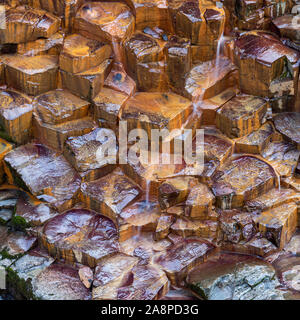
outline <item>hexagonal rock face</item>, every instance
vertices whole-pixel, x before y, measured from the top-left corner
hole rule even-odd
[[[261,214],[254,218],[254,221],[257,225],[260,232],[269,240],[274,243],[277,247],[281,249],[288,243],[296,229],[297,225],[297,205],[294,203],[287,203],[272,209],[262,212]]]
[[[104,87],[98,95],[93,99],[94,119],[105,123],[110,129],[116,130],[118,124],[119,118],[119,113],[128,98],[129,97],[125,94],[109,88]]]
[[[283,43],[274,36],[268,33],[252,31],[243,35],[235,41],[234,57],[236,65],[239,67],[240,81],[240,85],[242,92],[262,97],[277,98],[281,96],[293,95],[296,90],[294,83],[295,72],[297,68],[297,61],[299,60],[300,54],[296,51],[283,45]],[[288,65],[296,69],[290,73],[286,70]]]
[[[17,91],[10,89],[5,90],[0,90],[0,118],[2,130],[4,130],[3,134],[0,133],[4,138],[8,138],[13,141],[19,143],[23,143],[28,142],[31,135],[32,113],[33,109],[32,105],[31,100],[28,96]]]
[[[209,3],[209,1],[204,2],[202,1],[185,1],[181,2],[176,11],[175,22],[175,27],[176,33],[184,36],[191,39],[191,42],[194,44],[201,45],[208,44],[214,40],[218,39],[221,35],[223,23],[225,22],[225,17],[224,10],[216,7],[213,3]],[[173,6],[176,7],[175,4],[173,0]]]
[[[176,222],[171,225],[170,229],[172,233],[177,235],[183,238],[195,237],[199,237],[212,240],[216,239],[217,232],[218,226],[218,222],[214,221],[206,220],[193,220],[186,217],[177,218]],[[208,217],[204,217],[204,219],[210,219],[209,215]]]
[[[110,45],[100,42],[96,40],[92,40],[84,37],[79,34],[74,34],[67,36],[64,40],[64,45],[59,57],[60,68],[65,71],[72,73],[78,73],[95,67],[110,57],[111,53],[111,49]]]
[[[127,121],[128,131],[137,128],[141,128],[147,131],[149,140],[151,136],[151,129],[161,129],[165,128],[169,130],[177,128],[181,128],[193,110],[191,102],[187,99],[172,93],[154,93],[140,92],[142,93],[137,93],[125,103],[120,115],[120,120]]]
[[[191,189],[186,201],[186,205],[185,214],[193,218],[200,218],[207,217],[209,213],[212,209],[212,206],[214,202],[214,196],[206,185],[202,184],[199,184]]]
[[[225,247],[230,243],[234,243],[236,244],[241,242],[248,241],[254,236],[256,232],[255,225],[253,219],[255,215],[252,213],[242,211],[237,209],[231,210],[223,210],[219,212],[220,214],[219,223],[220,221],[218,240],[222,241],[222,246]]]
[[[14,182],[21,187],[29,190],[32,194],[56,207],[58,210],[62,211],[72,206],[80,186],[80,178],[76,172],[68,163],[63,156],[57,154],[43,145],[39,144],[27,144],[11,151],[5,158],[5,163],[8,168],[9,179],[10,183]]]
[[[218,257],[213,258],[192,270],[187,277],[187,282],[192,291],[198,296],[207,300],[283,300],[283,293],[276,289],[280,284],[275,274],[274,268],[269,264],[261,260],[254,257],[245,255],[222,254]]]
[[[78,270],[70,266],[58,264],[53,264],[41,272],[38,276],[34,282],[33,287],[33,291],[34,295],[40,299],[45,300],[87,300],[91,299],[91,294],[89,290],[83,284],[80,279],[78,275]]]
[[[265,211],[265,210],[274,208],[278,206],[286,203],[295,202],[295,203],[300,200],[300,194],[291,189],[281,188],[273,188],[266,193],[261,195],[254,199],[246,202],[245,205],[248,211]]]
[[[182,176],[185,168],[185,164],[172,164],[172,158],[171,160],[171,164],[163,164],[161,163],[156,165],[146,164],[140,162],[136,163],[129,158],[127,163],[129,164],[123,165],[123,169],[126,174],[138,184],[140,185],[143,190],[148,190],[149,194],[152,195],[158,196],[159,191],[158,190],[159,187],[164,180],[175,177],[180,175]]]
[[[34,40],[43,37],[47,38],[53,34],[58,31],[61,22],[59,18],[43,10],[39,10],[30,8],[21,7],[5,9],[6,23],[6,27],[0,30],[0,44],[9,43],[22,43]]]
[[[151,265],[146,266],[138,265],[139,259],[135,257],[128,256],[124,254],[119,254],[107,259],[97,266],[95,270],[95,277],[93,293],[93,299],[98,300],[105,300],[110,299],[117,300],[151,300],[158,299],[164,295],[168,290],[169,286],[167,277],[163,271],[156,267]]]
[[[297,144],[299,150],[300,148],[300,113],[281,113],[275,116],[274,118],[274,122],[276,129],[288,139]]]
[[[166,273],[170,280],[172,284],[176,286],[180,285],[182,280],[192,268],[205,261],[208,255],[214,252],[214,245],[206,241],[197,239],[184,239],[183,241],[170,247],[167,252],[162,254],[154,260]]]
[[[273,140],[280,139],[279,135],[276,131],[272,123],[268,122],[267,122],[258,129],[236,141],[235,146],[235,151],[238,153],[244,153],[261,154],[261,153],[266,146]]]
[[[200,146],[204,148],[204,167],[199,177],[201,182],[207,183],[211,186],[213,176],[220,166],[232,155],[234,147],[232,141],[225,136],[218,130],[214,128],[204,127],[204,142],[200,141]],[[193,150],[196,150],[196,139],[193,142]]]
[[[121,41],[129,37],[134,30],[134,24],[135,20],[134,17],[127,6],[123,3],[97,2],[88,2],[81,7],[78,11],[75,18],[75,28],[79,33],[84,35],[86,33],[98,40],[106,39],[110,41]]]
[[[229,137],[234,138],[243,136],[248,134],[255,130],[259,129],[264,119],[265,115],[267,111],[267,103],[263,99],[252,96],[244,95],[240,95],[227,102],[217,111],[216,118],[216,124],[219,129]]]
[[[158,191],[158,198],[160,205],[161,209],[166,209],[173,206],[186,200],[190,191],[194,186],[198,184],[198,180],[192,177],[177,177],[168,179],[162,183],[159,187]]]
[[[212,128],[207,127],[205,128],[204,129],[204,154],[205,162],[213,161],[214,160],[218,162],[221,165],[232,155],[233,151],[233,145],[232,141],[222,134],[219,130]]]
[[[102,259],[117,252],[118,250],[117,231],[115,226],[111,220],[101,215],[89,210],[81,209],[73,209],[67,211],[64,213],[55,217],[46,223],[42,232],[42,242],[52,256],[59,258],[62,258],[69,262],[78,262],[93,267]]]
[[[169,5],[167,0],[126,0],[125,2],[134,10],[136,18],[136,29],[142,30],[147,27],[157,27],[161,28],[165,30],[172,30],[171,20],[169,14],[168,5]]]
[[[94,286],[93,293],[93,299],[98,300],[117,299],[118,289],[128,278],[133,268],[138,264],[139,260],[137,257],[130,256],[122,253],[118,253],[118,254],[105,258],[96,266],[95,270],[93,286]]]
[[[140,195],[140,191],[139,187],[135,184],[128,178],[124,175],[120,168],[116,168],[112,173],[105,176],[104,177],[94,181],[82,184],[81,187],[84,202],[92,209],[103,214],[113,220],[117,225],[118,217],[122,210]]]
[[[214,194],[216,198],[216,202],[217,206],[223,209],[237,208],[242,207],[245,201],[254,199],[260,194],[269,190],[275,185],[275,173],[271,166],[265,162],[257,158],[249,156],[241,156],[233,160],[225,166],[220,171],[215,174],[214,181],[212,188]]]
[[[97,128],[89,133],[78,137],[71,137],[66,140],[65,144],[64,155],[68,160],[75,168],[79,172],[83,173],[84,180],[90,181],[89,177],[90,178],[97,179],[109,173],[113,170],[115,166],[109,163],[115,162],[115,158],[117,151],[117,146],[115,146],[114,155],[111,155],[111,157],[107,157],[101,156],[101,147],[105,148],[105,144],[108,140],[108,136],[111,134],[111,130],[103,128]]]
[[[62,80],[62,84],[63,88],[67,88],[69,90],[73,93],[85,99],[89,100],[94,98],[101,90],[103,86],[105,79],[109,73],[112,67],[112,59],[107,59],[103,61],[103,62],[92,68],[75,74],[60,69],[60,73]]]
[[[278,175],[284,177],[288,177],[294,174],[297,166],[300,153],[300,148],[299,151],[294,144],[287,142],[282,141],[278,142],[274,141],[269,144],[261,153],[262,157],[268,161],[276,171]]]
[[[81,118],[87,116],[88,112],[89,104],[88,102],[77,97],[70,93],[68,90],[57,89],[43,94],[35,98],[34,102],[35,114],[42,121],[49,124],[59,124],[64,122]]]
[[[277,28],[280,32],[281,37],[289,38],[290,39],[296,41],[294,42],[299,42],[300,40],[300,33],[299,26],[297,22],[297,17],[293,15],[285,15],[272,20],[272,22]]]
[[[221,56],[218,63],[214,60],[201,63],[192,68],[186,78],[185,83],[184,96],[196,102],[202,101],[202,99],[208,99],[213,97],[219,94],[228,88],[235,86],[237,80],[236,68],[228,58]]]
[[[127,283],[123,285],[118,289],[117,296],[117,300],[155,300],[159,299],[167,293],[169,288],[169,282],[167,277],[165,273],[159,268],[150,264],[145,266],[141,265],[133,268]]]
[[[7,79],[7,85],[15,88],[29,95],[33,95],[35,96],[56,88],[57,86],[58,64],[58,57],[50,55],[34,56],[12,55],[8,55],[4,57],[6,81]]]
[[[125,44],[125,49],[128,73],[136,82],[137,88],[141,91],[163,92],[167,90],[167,77],[165,71],[164,51],[165,41],[155,39],[155,38],[150,35],[145,33],[146,29],[144,33],[140,32],[135,33]]]
[[[131,237],[135,236],[141,232],[154,232],[160,215],[160,210],[158,202],[153,198],[146,195],[140,198],[132,204],[123,209],[118,219],[119,237],[119,242],[125,241]]]

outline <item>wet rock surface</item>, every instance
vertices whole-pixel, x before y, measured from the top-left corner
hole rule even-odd
[[[0,30],[0,265],[7,272],[7,290],[0,295],[0,299],[85,300],[191,300],[195,299],[250,300],[299,300],[300,155],[299,138],[300,84],[299,80],[300,46],[297,7],[292,7],[293,1],[246,1],[236,0],[150,1],[138,0],[90,2],[85,0],[63,1],[25,1],[5,0],[6,27]]]
[[[187,282],[191,289],[202,298],[208,300],[283,300],[283,294],[276,287],[280,284],[276,276],[274,268],[269,264],[254,257],[245,255],[221,254],[220,256],[211,260],[192,270],[187,278]]]

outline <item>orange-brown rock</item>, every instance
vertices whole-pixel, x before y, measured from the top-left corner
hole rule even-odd
[[[231,210],[222,210],[220,213],[219,223],[220,221],[218,236],[218,240],[222,242],[222,247],[229,247],[227,243],[231,243],[236,244],[240,243],[244,244],[245,241],[250,241],[256,233],[256,229],[253,220],[255,216],[254,214],[236,209]]]
[[[19,144],[29,142],[31,137],[32,117],[33,110],[32,101],[29,97],[15,90],[12,89],[0,90],[0,122],[2,131],[1,136],[5,138],[15,142]]]
[[[225,90],[236,85],[237,81],[237,75],[236,68],[229,59],[224,57],[220,57],[218,61],[214,60],[201,63],[192,68],[185,80],[185,84],[184,95],[195,102],[200,104],[202,100],[211,98],[219,94]]]
[[[150,35],[139,31],[138,31],[125,43],[126,57],[126,61],[130,76],[137,78],[137,70],[138,64],[145,63],[156,62],[162,60],[164,56],[164,45],[161,44],[161,42]]]
[[[208,256],[215,252],[215,246],[210,243],[203,240],[195,239],[186,239],[180,243],[173,245],[168,249],[166,253],[161,254],[156,260],[156,261],[166,273],[172,284],[176,286],[180,285],[182,280],[192,268],[200,264],[206,260]]]
[[[164,50],[165,42],[157,39],[147,34],[141,32],[137,32],[125,43],[126,63],[129,75],[135,80],[139,91],[147,91],[162,92],[167,90],[167,76],[165,72]]]
[[[298,149],[300,149],[300,118],[300,114],[295,112],[296,113],[285,113],[277,114],[274,118],[274,122],[276,129],[277,130],[285,137],[294,143],[298,146]]]
[[[191,39],[192,44],[201,45],[208,45],[212,43],[222,35],[223,30],[225,21],[225,17],[224,10],[217,7],[214,3],[207,1],[186,1],[180,2],[176,1],[178,2],[178,7],[176,8],[175,23],[175,32],[179,35]]]
[[[273,188],[266,193],[261,195],[258,197],[252,200],[246,202],[245,206],[248,210],[249,211],[265,211],[279,206],[283,204],[294,202],[297,203],[300,199],[300,195],[293,190],[292,189],[284,188]]]
[[[155,231],[155,235],[154,235],[156,240],[160,240],[166,238],[168,235],[169,234],[171,225],[174,223],[175,219],[176,218],[172,215],[161,215],[158,220],[157,222],[157,226]]]
[[[136,236],[142,232],[155,232],[158,222],[160,215],[160,211],[158,202],[152,197],[145,195],[140,198],[132,204],[123,209],[121,213],[118,218],[119,236],[119,241],[124,242],[132,237]]]
[[[19,147],[13,150],[5,156],[5,160],[6,172],[8,176],[8,180],[11,184],[15,183],[26,190],[29,190],[32,194],[56,207],[60,212],[69,208],[77,201],[76,197],[80,188],[80,179],[77,173],[61,155],[57,155],[55,152],[40,144],[28,144]]]
[[[134,80],[130,77],[128,75],[124,70],[124,69],[121,64],[117,63],[115,63],[111,71],[107,77],[104,83],[105,87],[107,87],[125,94],[128,96],[132,96],[135,93],[136,89],[136,84]]]
[[[206,99],[199,103],[199,108],[202,112],[202,124],[205,125],[215,125],[216,121],[216,114],[217,110],[230,100],[236,95],[238,91],[236,88],[232,87],[225,90],[219,94],[209,99]]]
[[[192,65],[196,65],[200,63],[212,60],[216,58],[218,44],[217,40],[207,45],[191,45],[191,55]]]
[[[233,146],[234,148],[232,141],[225,136],[218,130],[212,127],[204,127],[204,155],[205,161],[208,161],[217,160],[221,165],[232,155],[233,151]]]
[[[29,95],[35,96],[48,91],[55,89],[57,85],[58,64],[57,63],[58,57],[56,56],[45,55],[39,56],[32,56],[13,55],[4,57],[5,73],[7,85],[15,88]]]
[[[64,142],[69,136],[76,136],[90,132],[97,126],[92,119],[88,117],[89,103],[70,93],[68,90],[57,89],[43,94],[35,98],[34,103],[35,111],[33,131],[34,131],[34,137],[45,144],[57,150],[63,150]]]
[[[218,226],[218,222],[214,221],[206,220],[193,220],[189,218],[185,217],[184,217],[177,218],[176,222],[173,223],[170,228],[171,232],[184,238],[192,237],[194,236],[204,238],[208,238],[213,240],[216,239],[217,235]]]
[[[245,93],[258,96],[276,99],[286,96],[293,96],[297,95],[297,84],[296,80],[298,76],[298,69],[297,62],[300,56],[298,52],[291,49],[283,45],[282,42],[275,37],[267,33],[259,32],[250,32],[243,35],[235,41],[235,48],[234,50],[235,62],[239,69],[240,89]],[[283,105],[280,109],[284,110],[288,106]]]
[[[133,15],[125,4],[121,3],[101,2],[87,2],[81,6],[76,15],[74,25],[76,31],[83,35],[102,41],[105,39],[111,42],[120,42],[130,37],[134,30],[134,24],[135,20]]]
[[[9,43],[22,43],[35,40],[42,37],[47,38],[49,37],[58,31],[61,22],[59,18],[43,10],[21,7],[15,8],[7,8],[5,11],[6,24],[6,28],[2,28],[0,31],[0,44]]]
[[[105,257],[116,253],[118,250],[117,231],[112,221],[98,213],[89,210],[79,209],[71,209],[53,218],[44,225],[41,240],[43,245],[53,257],[62,258],[68,262],[72,263],[76,262],[88,265],[91,267],[95,267],[99,261]]]
[[[135,236],[130,238],[125,241],[120,243],[120,251],[128,255],[134,256],[140,258],[140,264],[143,265],[150,263],[151,264],[155,264],[155,258],[159,255],[166,252],[166,249],[170,247],[171,243],[169,239],[164,239],[157,241],[154,239],[153,232],[141,232]]]
[[[117,299],[118,290],[121,285],[128,279],[129,275],[134,267],[138,264],[139,260],[137,257],[130,256],[122,253],[118,253],[104,258],[96,265],[93,286],[93,300],[113,300]]]
[[[98,128],[88,133],[80,136],[74,137],[69,137],[65,142],[64,150],[64,154],[66,158],[78,172],[82,172],[84,176],[84,180],[89,182],[89,177],[93,177],[93,180],[97,179],[112,171],[114,169],[116,161],[117,146],[115,145],[114,155],[109,156],[105,156],[105,150],[101,152],[101,149],[106,142],[110,133],[107,129]]]
[[[200,147],[203,147],[204,153],[204,164],[203,171],[199,173],[199,178],[201,182],[211,185],[213,176],[220,166],[232,155],[234,146],[231,140],[225,136],[218,130],[212,127],[204,127],[204,140],[200,142]],[[193,142],[196,148],[195,139]]]
[[[215,174],[214,181],[212,188],[214,194],[216,198],[216,205],[221,208],[224,209],[238,208],[244,205],[245,201],[254,199],[260,194],[269,190],[276,184],[276,175],[273,168],[265,162],[255,157],[245,155],[233,159],[218,172]]]
[[[72,120],[79,119],[88,115],[89,104],[87,101],[83,100],[72,94],[68,90],[57,89],[56,90],[50,91],[40,95],[34,99],[34,112],[37,117],[43,122],[49,124],[59,124],[68,121]]]
[[[266,148],[269,143],[275,140],[281,140],[280,134],[277,133],[272,123],[271,122],[267,122],[262,125],[259,129],[235,141],[235,153],[242,153],[261,154],[264,149]]]
[[[173,36],[169,38],[169,39],[165,47],[166,61],[166,70],[169,84],[174,91],[180,94],[183,94],[184,82],[185,75],[190,71],[192,64],[192,52],[190,43],[189,39],[183,38],[177,36]]]
[[[3,161],[4,157],[8,152],[12,150],[14,145],[11,143],[7,142],[7,141],[0,138],[0,183],[3,183],[4,181],[5,176],[4,173]]]
[[[45,39],[36,39],[38,40],[18,44],[17,49],[17,53],[20,55],[30,56],[41,55],[59,55],[60,52],[63,46],[63,44],[64,36],[62,32],[58,32]]]
[[[73,30],[74,17],[75,17],[77,11],[84,1],[80,0],[60,0],[56,1],[48,0],[26,0],[28,5],[35,8],[41,8],[47,11],[52,13],[56,16],[61,18],[62,26],[63,30],[70,32]]]
[[[179,177],[171,178],[166,180],[159,186],[158,191],[158,200],[160,204],[161,209],[166,209],[180,203],[185,201],[188,197],[189,193],[194,186],[198,184],[198,179],[191,177],[185,176],[187,177]]]
[[[94,119],[98,121],[104,120],[108,125],[109,128],[116,130],[118,124],[119,114],[124,105],[128,98],[128,96],[123,93],[117,91],[109,88],[104,87],[98,95],[93,99],[93,103]]]
[[[159,187],[164,180],[178,176],[183,175],[185,167],[184,164],[175,164],[171,157],[170,164],[163,164],[161,157],[159,160],[160,164],[147,164],[140,161],[139,160],[136,164],[135,159],[130,158],[129,156],[127,164],[122,165],[122,167],[127,176],[128,176],[138,184],[140,185],[143,190],[148,190],[149,194],[153,195],[158,196],[159,191]]]
[[[136,18],[136,27],[138,30],[142,30],[147,27],[154,28],[152,27],[157,27],[165,30],[172,31],[172,25],[171,18],[169,12],[169,1],[165,0],[160,1],[156,0],[148,1],[150,0],[126,0],[126,3],[132,8]]]
[[[259,231],[269,240],[281,249],[288,243],[296,229],[297,225],[297,205],[294,203],[286,203],[272,209],[263,212],[254,219]]]
[[[154,93],[141,92],[136,94],[127,101],[122,109],[120,117],[121,120],[127,121],[128,129],[129,131],[136,128],[143,128],[148,134],[149,138],[151,135],[151,129],[161,129],[165,128],[169,130],[181,128],[192,111],[192,103],[187,99],[173,93]]]
[[[93,210],[100,212],[108,217],[117,223],[118,217],[126,206],[130,204],[140,195],[140,191],[139,187],[135,184],[128,178],[127,178],[119,168],[117,168],[111,173],[97,180],[91,182],[83,183],[81,186],[81,190],[84,202]]]
[[[96,97],[102,89],[105,81],[112,67],[112,59],[106,59],[101,63],[97,66],[87,70],[77,73],[70,73],[60,69],[60,73],[62,81],[62,87],[67,89],[72,92],[72,93],[90,101]]]
[[[108,44],[94,40],[86,38],[79,34],[74,34],[67,36],[64,40],[63,48],[59,57],[59,61],[60,69],[70,73],[79,73],[88,70],[97,66],[110,57],[111,53],[111,48]]]
[[[294,144],[288,142],[280,141],[273,141],[262,151],[261,155],[273,166],[277,173],[281,177],[286,177],[291,176],[295,172],[300,154],[300,150],[298,150]]]
[[[195,219],[200,218],[204,216],[208,216],[210,211],[212,211],[212,206],[214,202],[214,196],[210,190],[207,186],[203,184],[199,184],[192,188],[187,198],[186,203],[185,214],[190,217]]]
[[[276,18],[277,19],[272,20],[272,22],[276,27],[279,30],[281,37],[288,38],[296,42],[300,42],[300,34],[299,27],[297,22],[297,18],[293,15],[284,15]]]
[[[93,300],[156,300],[165,295],[169,288],[169,284],[168,279],[164,272],[156,266],[150,265],[145,266],[143,265],[138,265],[136,258],[119,254],[106,260],[107,264],[100,264],[96,269],[96,278],[99,279],[99,286],[93,289]]]
[[[33,120],[33,135],[37,140],[50,147],[58,151],[63,151],[64,143],[68,137],[77,136],[91,132],[94,129],[98,127],[94,120],[90,116],[86,116],[80,119],[76,119],[57,124],[49,124],[41,121],[38,116],[35,116]]]
[[[246,95],[238,95],[224,104],[217,112],[216,117],[216,124],[218,128],[230,138],[241,137],[251,133],[255,130],[259,129],[265,119],[265,115],[267,111],[267,102],[260,98],[252,96]]]

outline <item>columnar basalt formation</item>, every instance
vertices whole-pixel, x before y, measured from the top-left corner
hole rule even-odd
[[[7,270],[8,291],[17,299],[147,300],[162,299],[231,299],[297,299],[299,295],[300,188],[300,21],[295,0],[183,0],[126,0],[97,2],[84,0],[5,0],[6,25],[0,31],[0,264]]]

